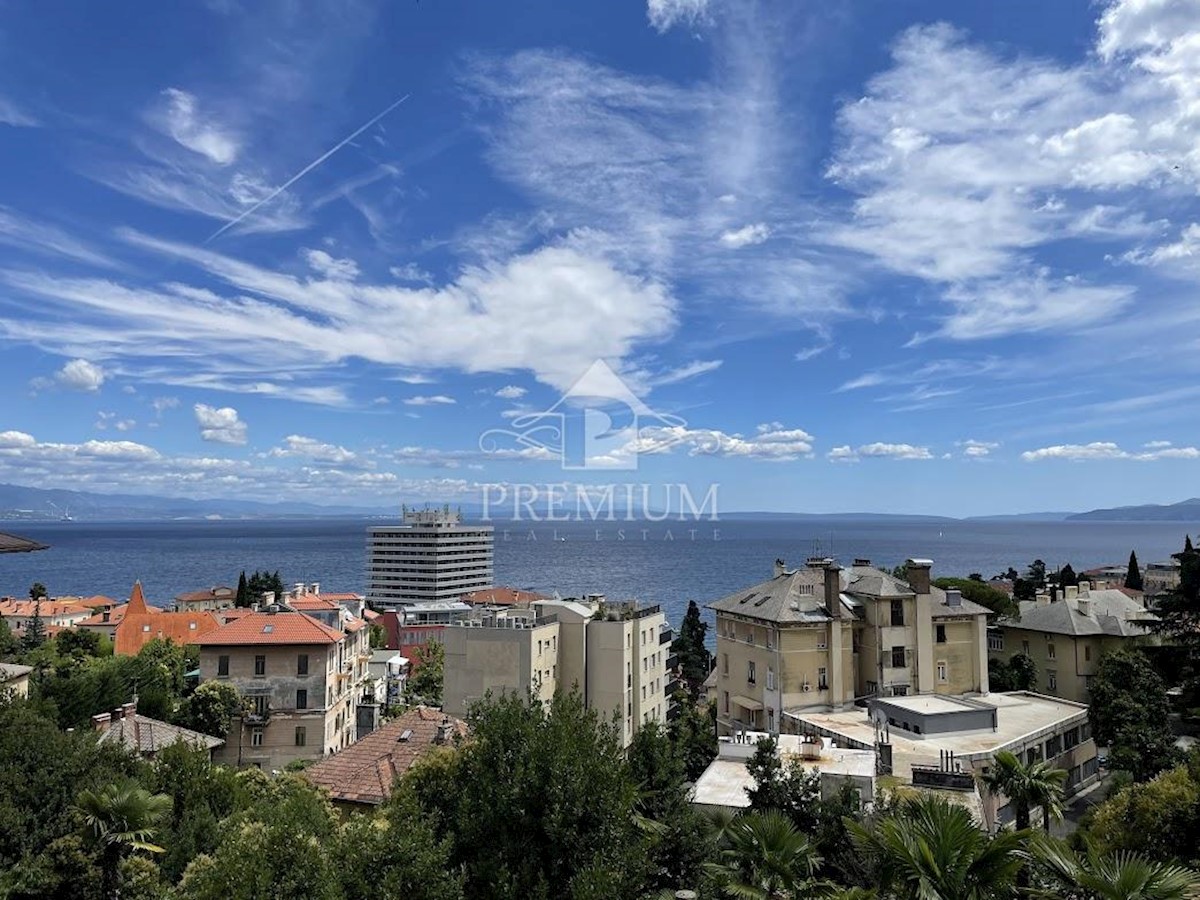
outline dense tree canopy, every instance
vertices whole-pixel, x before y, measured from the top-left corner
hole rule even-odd
[[[1177,762],[1173,733],[1169,729],[1170,709],[1166,686],[1143,653],[1135,648],[1106,653],[1101,659],[1091,682],[1089,715],[1096,742],[1111,746],[1111,767],[1129,771],[1138,780],[1145,780]]]
[[[439,641],[431,641],[416,651],[412,674],[408,678],[406,689],[409,700],[414,703],[422,703],[437,706],[442,702],[444,678],[445,648]]]
[[[693,600],[688,603],[687,610],[671,647],[672,652],[678,656],[683,678],[688,687],[691,699],[695,701],[711,669],[711,655],[706,646],[708,624],[702,620],[699,606]]]
[[[937,578],[932,584],[944,590],[958,589],[966,600],[982,605],[994,613],[1003,616],[1017,615],[1018,609],[1013,598],[1003,591],[980,580],[956,578]]]

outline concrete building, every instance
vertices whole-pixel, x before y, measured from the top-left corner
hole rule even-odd
[[[831,741],[815,735],[802,736],[785,734],[776,737],[777,754],[786,766],[796,760],[805,770],[819,774],[822,798],[829,799],[836,796],[845,784],[850,783],[858,793],[864,808],[875,801],[877,756],[874,750],[839,747]],[[724,810],[735,813],[750,808],[748,792],[756,785],[746,766],[756,751],[760,740],[772,736],[761,732],[748,732],[735,741],[727,737],[719,740],[717,756],[697,780],[692,791],[692,803],[703,810]]]
[[[596,597],[585,601],[567,600],[536,601],[531,610],[497,611],[447,627],[442,637],[446,652],[443,708],[452,715],[464,717],[470,705],[488,692],[530,694],[547,703],[557,690],[578,689],[586,704],[606,721],[616,715],[626,746],[643,723],[668,721],[671,680],[667,665],[670,654],[670,633],[660,607],[610,603]]]
[[[881,771],[921,788],[976,794],[978,776],[989,771],[998,750],[1009,750],[1026,762],[1045,760],[1069,773],[1065,791],[1070,796],[1098,779],[1097,753],[1085,705],[1027,691],[971,697],[956,697],[932,695],[879,697],[870,701],[868,709],[787,713],[799,732],[830,738],[840,746],[878,752]],[[982,820],[989,826],[1012,820],[1005,798],[982,797]]]
[[[1152,562],[1146,565],[1142,571],[1144,592],[1147,597],[1151,597],[1170,592],[1179,587],[1181,567],[1179,561],[1174,559],[1164,561]]]
[[[238,617],[199,639],[201,682],[215,679],[233,684],[249,704],[249,711],[235,718],[225,746],[217,753],[217,760],[228,764],[249,765],[277,771],[293,760],[319,758],[344,748],[359,737],[359,706],[375,714],[375,696],[368,669],[370,656],[368,630],[360,620],[330,627],[307,615],[273,606]]]
[[[208,588],[196,591],[183,593],[174,597],[175,611],[182,612],[210,611],[231,608],[236,604],[237,589],[226,586],[213,586]]]
[[[861,698],[926,693],[951,695],[987,692],[987,609],[962,598],[958,591],[943,591],[931,584],[931,561],[909,560],[907,583],[859,558],[846,570],[830,559],[810,559],[804,568],[791,571],[778,559],[772,578],[707,605],[716,613],[718,726],[722,735],[747,730],[780,733],[786,710],[841,709]]]
[[[29,696],[29,681],[33,668],[29,666],[7,663],[0,663],[0,695],[7,695],[23,699]]]
[[[491,586],[493,582],[493,527],[489,525],[463,524],[459,514],[447,508],[417,511],[404,509],[403,524],[372,527],[368,529],[368,600],[375,609],[391,609],[417,604],[458,600],[463,594]]]
[[[1032,658],[1038,673],[1037,692],[1087,704],[1091,681],[1103,653],[1137,643],[1155,640],[1149,626],[1157,617],[1124,592],[1116,589],[1093,590],[1087,581],[1076,587],[1066,587],[1064,600],[1052,601],[1048,593],[1039,593],[1036,600],[1020,602],[1020,617],[1000,620],[989,632],[989,656],[1006,662],[1019,653]]]

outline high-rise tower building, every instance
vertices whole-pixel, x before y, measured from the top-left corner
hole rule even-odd
[[[456,600],[464,593],[493,586],[493,527],[489,525],[463,524],[460,513],[444,508],[416,510],[404,509],[403,524],[369,527],[368,532],[368,581],[367,598],[377,609],[389,609]]]

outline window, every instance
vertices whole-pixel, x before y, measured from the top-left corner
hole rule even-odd
[[[251,747],[261,747],[263,744],[263,728],[254,728],[251,732]]]
[[[300,654],[297,658],[297,676],[307,676],[309,671],[309,658],[307,654]]]
[[[265,655],[255,655],[254,674],[257,676],[264,676],[266,667],[266,659]]]
[[[936,625],[936,643],[946,643],[947,640],[946,635],[946,625]]]
[[[306,726],[296,726],[294,739],[296,747],[302,747],[306,746]]]
[[[729,671],[729,660],[727,652],[726,654],[723,654],[723,669],[722,674],[728,677]]]
[[[1062,739],[1061,735],[1056,735],[1047,740],[1045,746],[1045,754],[1047,759],[1052,759],[1057,756],[1062,752]]]
[[[996,631],[989,631],[988,636],[988,650],[993,651],[1002,652],[1004,649],[1004,637],[1002,632]]]
[[[1056,649],[1054,643],[1047,643],[1047,658],[1051,660],[1056,659]]]
[[[906,661],[905,647],[901,646],[894,646],[891,651],[891,668],[904,668]]]
[[[729,713],[730,701],[730,696],[727,691],[723,693],[723,710],[726,715],[730,714]]]
[[[774,645],[773,629],[766,629],[765,642],[767,649],[773,649]]]
[[[767,713],[768,719],[768,731],[773,733],[775,730],[775,713],[774,709],[768,709]]]
[[[1072,749],[1080,743],[1078,728],[1073,728],[1063,733],[1063,745],[1065,750]]]
[[[946,661],[937,661],[937,681],[944,683],[948,681],[948,667]]]
[[[827,645],[827,638],[826,634],[823,630],[818,632],[817,637],[817,649],[826,649]]]
[[[747,634],[746,639],[748,643],[752,645],[755,644],[755,632],[753,627],[749,627],[747,630]]]
[[[296,704],[295,708],[298,710],[304,710],[308,708],[308,693],[306,689],[298,689],[296,692]]]
[[[229,673],[229,661],[230,659],[228,655],[221,655],[218,657],[217,672],[217,677],[228,677]]]
[[[827,667],[818,667],[818,690],[823,690],[828,689],[828,684]]]
[[[1091,661],[1091,646],[1085,644],[1084,651],[1084,657],[1085,661]]]
[[[892,599],[890,604],[891,624],[894,627],[902,627],[904,624],[904,610],[903,599]]]
[[[748,661],[747,666],[747,682],[750,684],[756,684],[756,665],[754,661]]]
[[[1057,691],[1057,673],[1053,670],[1047,670],[1047,689],[1050,691]]]
[[[773,668],[769,667],[767,673],[767,682],[766,686],[768,690],[775,690],[775,674]]]
[[[1022,654],[1029,656],[1030,646],[1028,640],[1022,640]]]

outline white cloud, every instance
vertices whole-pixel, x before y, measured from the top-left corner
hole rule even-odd
[[[693,27],[703,23],[707,17],[709,0],[647,0],[647,15],[651,26],[660,32],[664,32],[677,25]]]
[[[303,253],[308,264],[317,274],[327,279],[335,281],[353,281],[359,276],[359,267],[353,259],[335,258],[325,251],[313,249],[305,249]]]
[[[370,466],[370,462],[361,460],[358,454],[338,445],[326,443],[310,437],[295,435],[289,435],[284,439],[283,446],[272,448],[266,455],[277,458],[302,458],[331,464],[356,466],[361,465]]]
[[[506,385],[495,392],[495,396],[502,399],[513,400],[519,399],[527,393],[526,389],[515,385]]]
[[[728,248],[737,249],[744,247],[764,243],[770,236],[770,228],[764,223],[753,223],[738,229],[728,230],[722,233],[719,238],[720,243]]]
[[[35,118],[24,111],[10,99],[0,96],[0,124],[16,127],[35,127],[41,124]]]
[[[891,443],[873,442],[854,448],[848,445],[837,446],[827,453],[827,459],[836,462],[855,462],[863,458],[886,458],[902,460],[925,460],[932,459],[933,455],[928,447],[899,443]]]
[[[1165,459],[1200,459],[1200,449],[1193,447],[1184,447],[1162,446],[1165,442],[1153,442],[1156,448],[1137,452],[1126,451],[1114,442],[1093,442],[1088,444],[1071,444],[1050,446],[1023,452],[1021,456],[1023,460],[1030,462],[1053,460],[1079,461],[1114,460],[1155,461]]]
[[[411,406],[449,405],[457,403],[454,398],[444,395],[419,395],[404,399],[403,404]]]
[[[723,360],[696,360],[686,364],[651,377],[648,380],[650,386],[656,387],[674,384],[717,370],[723,364]]]
[[[164,412],[178,407],[180,402],[178,397],[170,396],[161,396],[153,399],[151,405],[155,412],[157,418],[161,418]]]
[[[1142,445],[1144,449],[1154,450],[1166,448],[1173,446],[1173,442],[1162,440],[1148,441]]]
[[[45,256],[60,257],[76,262],[107,268],[116,268],[120,265],[106,254],[87,243],[70,235],[58,227],[36,220],[5,207],[0,207],[0,244]]]
[[[694,428],[683,425],[642,428],[638,437],[613,455],[612,460],[597,460],[601,465],[605,462],[616,462],[633,455],[670,453],[677,447],[686,448],[689,456],[714,456],[726,458],[778,462],[785,462],[811,456],[814,437],[802,429],[788,428],[778,421],[758,425],[753,434],[745,436],[737,433],[729,433],[716,429]]]
[[[228,165],[236,160],[239,148],[238,140],[226,129],[201,115],[195,95],[176,88],[169,88],[163,91],[164,105],[152,117],[161,128],[181,145],[194,152],[202,155],[212,162],[222,166]]]
[[[997,449],[1001,445],[996,442],[990,442],[968,439],[957,444],[962,448],[962,455],[969,458],[983,458],[989,456],[993,450]]]
[[[389,273],[400,282],[428,285],[433,285],[434,279],[430,273],[414,263],[408,263],[401,266],[394,266],[389,269]]]
[[[194,407],[194,413],[201,430],[200,432],[202,440],[220,443],[238,445],[244,445],[247,441],[247,424],[239,419],[238,411],[231,407],[216,408],[205,404],[197,403]]]
[[[824,353],[832,347],[832,343],[825,342],[813,345],[802,349],[796,352],[794,358],[799,362],[804,362],[812,359]]]
[[[98,391],[106,379],[106,374],[101,367],[84,359],[75,359],[66,363],[63,367],[54,377],[54,381],[60,386],[66,389],[90,392]]]

